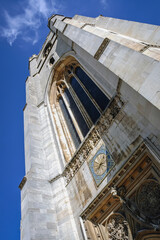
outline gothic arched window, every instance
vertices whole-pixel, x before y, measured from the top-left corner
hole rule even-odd
[[[77,61],[73,61],[70,63],[65,65],[60,71],[59,77],[57,78],[56,85],[56,93],[57,107],[59,116],[63,130],[65,133],[66,138],[68,138],[67,142],[72,145],[72,151],[71,156],[79,146],[86,136],[90,129],[96,122],[100,116],[107,106],[110,100],[91,78],[87,72],[82,68]]]

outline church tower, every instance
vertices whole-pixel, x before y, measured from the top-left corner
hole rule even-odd
[[[42,48],[38,55],[33,55],[29,60],[29,67],[30,75],[26,80],[26,103],[24,110],[25,160],[25,175],[19,186],[21,190],[21,240],[147,240],[160,239],[160,61],[160,27],[152,25],[116,19],[100,16],[96,18],[85,17],[76,15],[72,18],[65,17],[60,15],[54,15],[47,21],[50,31]]]

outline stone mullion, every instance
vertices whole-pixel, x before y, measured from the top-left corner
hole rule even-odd
[[[65,160],[67,162],[69,161],[71,157],[71,153],[65,138],[64,133],[62,129],[62,128],[58,114],[58,110],[56,109],[54,105],[52,106],[51,107],[53,115],[53,118],[55,122],[57,133],[60,141],[60,145],[61,145]]]
[[[95,106],[100,113],[102,113],[102,110],[101,109],[94,99],[83,84],[80,80],[77,75],[73,73],[73,75],[81,86],[86,93],[92,102],[94,106],[95,104]]]
[[[71,85],[69,83],[69,91],[77,106],[81,113],[84,118],[85,122],[86,122],[88,127],[89,127],[89,129],[92,127],[93,123],[91,119],[88,114],[83,105],[77,96]]]
[[[69,131],[64,118],[61,110],[59,105],[58,103],[56,107],[57,111],[57,112],[59,119],[61,125],[64,133],[65,139],[68,141],[66,141],[68,145],[69,150],[71,154],[71,156],[74,154],[75,150],[76,150],[72,140],[72,138]]]
[[[62,94],[62,97],[65,103],[71,118],[73,122],[74,126],[75,127],[77,132],[79,136],[81,141],[83,141],[84,138],[81,131],[75,118],[71,110],[68,102],[64,94]]]

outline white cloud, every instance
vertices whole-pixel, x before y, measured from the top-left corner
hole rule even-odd
[[[55,0],[27,0],[22,3],[20,3],[21,9],[21,13],[20,13],[16,15],[11,15],[7,12],[9,11],[4,11],[4,15],[6,23],[5,27],[0,27],[0,36],[6,38],[10,45],[12,45],[15,40],[19,37],[28,42],[32,42],[34,45],[38,40],[38,35],[39,37],[38,31],[41,25],[43,19],[47,19],[52,14],[57,12],[57,8],[55,7],[56,3]]]
[[[100,0],[100,2],[104,8],[106,8],[108,4],[107,1],[108,0]]]

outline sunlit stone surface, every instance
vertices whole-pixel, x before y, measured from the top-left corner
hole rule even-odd
[[[20,185],[21,193],[21,240],[75,240],[90,239],[94,240],[121,239],[137,240],[160,239],[160,202],[159,168],[160,158],[160,63],[160,27],[141,23],[132,22],[100,16],[96,18],[85,17],[76,15],[72,18],[57,15],[53,15],[48,22],[50,32],[39,54],[32,56],[29,60],[30,75],[26,81],[26,105],[24,109],[25,157],[26,174]],[[84,72],[82,81],[77,75],[76,70],[79,66]],[[75,85],[70,81],[75,77]],[[63,99],[62,106],[59,99]],[[76,94],[76,85],[79,87]],[[89,99],[83,103],[84,98]],[[103,105],[102,101],[107,101]]]

